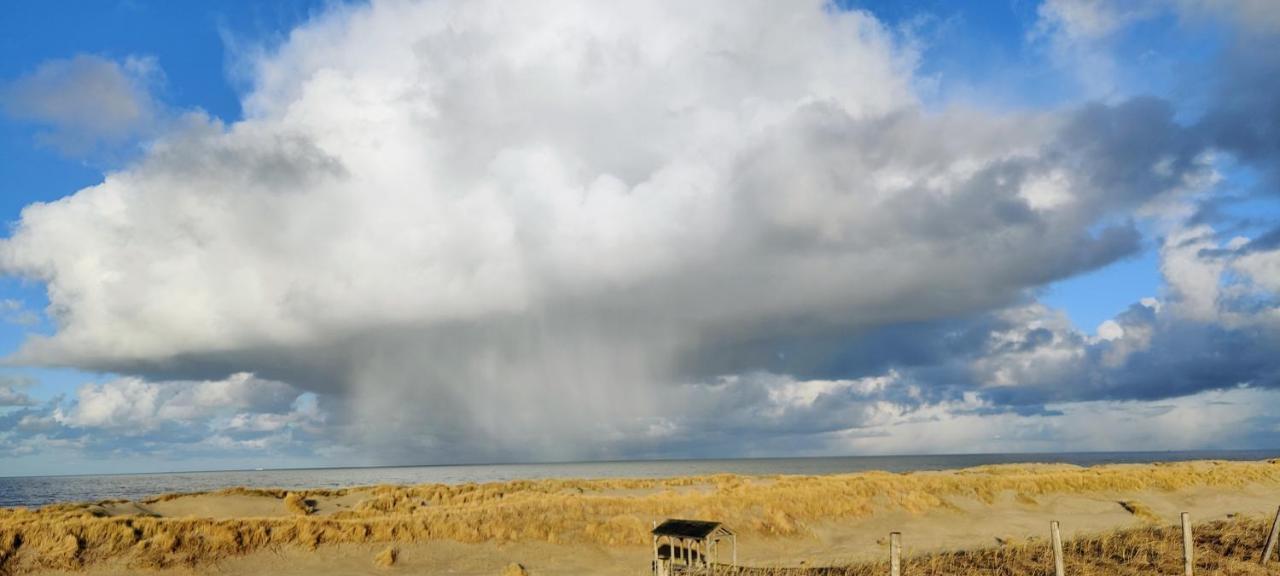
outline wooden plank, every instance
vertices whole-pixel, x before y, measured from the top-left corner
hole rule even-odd
[[[890,576],[901,576],[901,536],[899,532],[892,532],[890,535]]]
[[[1184,556],[1184,576],[1193,576],[1194,570],[1194,542],[1189,514],[1184,511],[1181,515],[1181,519],[1183,534]]]
[[[1266,543],[1261,561],[1263,565],[1267,564],[1274,553],[1277,544],[1277,540],[1280,540],[1280,508],[1278,508],[1273,524]]]
[[[1051,536],[1054,559],[1055,576],[1065,576],[1063,550],[1060,532],[1059,521],[1051,521]]]

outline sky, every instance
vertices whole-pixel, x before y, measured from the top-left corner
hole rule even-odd
[[[192,3],[188,2],[13,2],[0,18],[0,362],[0,476],[282,467],[706,457],[1272,448],[1280,439],[1280,57],[1264,48],[1280,40],[1280,6],[1267,0],[997,0],[992,2],[783,0],[623,1],[386,0]]]

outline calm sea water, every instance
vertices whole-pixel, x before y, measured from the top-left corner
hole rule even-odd
[[[1207,459],[1236,460],[1261,460],[1280,457],[1279,449],[1268,451],[1207,451],[950,455],[928,456],[867,456],[851,457],[638,461],[617,462],[304,469],[141,474],[23,477],[0,477],[0,507],[40,505],[57,502],[96,501],[108,499],[138,499],[161,493],[206,491],[236,486],[294,488],[325,488],[377,484],[445,483],[449,484],[547,478],[661,477],[718,473],[819,475],[875,470],[895,472],[950,469],[992,464],[1044,462],[1084,465],[1161,462]]]

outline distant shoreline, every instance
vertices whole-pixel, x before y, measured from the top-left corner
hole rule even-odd
[[[1116,463],[1137,463],[1163,461],[1182,461],[1216,459],[1239,461],[1257,460],[1280,456],[1280,449],[1214,449],[1172,450],[1032,452],[985,452],[963,453],[843,455],[833,456],[765,456],[718,458],[689,457],[585,460],[552,460],[546,461],[478,462],[361,465],[343,466],[263,467],[158,470],[132,472],[73,473],[67,474],[28,474],[9,476],[0,475],[0,480],[27,478],[57,478],[236,473],[247,472],[318,472],[340,470],[378,470],[387,469],[516,467],[611,465],[620,464],[797,461],[973,458],[1014,459],[1004,463],[1075,463],[1076,459],[1092,459],[1121,458]],[[1172,454],[1172,459],[1146,457]]]
[[[0,477],[0,507],[111,499],[139,499],[158,494],[182,491],[207,491],[236,487],[303,489],[317,487],[347,487],[383,483],[402,484],[433,483],[451,484],[557,478],[660,478],[721,473],[746,474],[772,474],[783,473],[820,475],[872,471],[904,472],[926,470],[952,470],[983,465],[1037,463],[1065,463],[1086,466],[1100,464],[1170,462],[1212,459],[1238,461],[1255,461],[1280,457],[1280,449],[1272,450],[1226,450],[964,454],[715,459],[683,459],[494,464],[296,468],[257,470],[225,470],[78,475]]]

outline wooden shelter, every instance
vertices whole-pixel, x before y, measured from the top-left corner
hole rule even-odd
[[[720,522],[676,519],[668,519],[652,528],[652,536],[654,557],[652,573],[656,576],[669,576],[703,574],[713,575],[719,558],[719,545],[724,540],[729,540],[732,546],[731,559],[736,565],[736,535]]]

